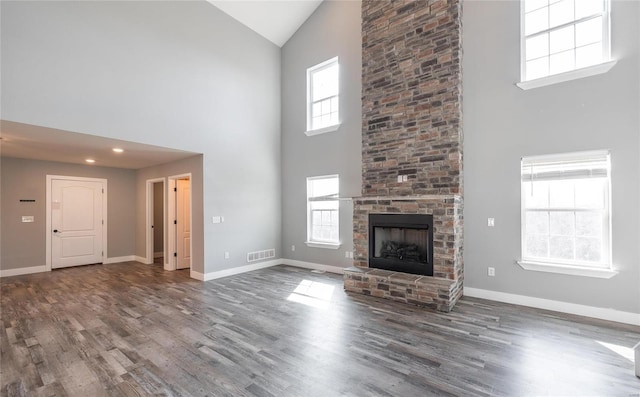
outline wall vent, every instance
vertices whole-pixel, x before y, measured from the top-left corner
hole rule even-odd
[[[254,262],[263,260],[268,259],[275,258],[275,249],[269,249],[267,250],[251,252],[247,254],[247,262]]]

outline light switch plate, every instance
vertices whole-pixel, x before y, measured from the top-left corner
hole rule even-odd
[[[25,223],[30,223],[34,222],[34,216],[22,216],[22,222]]]

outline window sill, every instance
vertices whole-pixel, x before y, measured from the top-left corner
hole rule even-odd
[[[609,71],[617,62],[616,60],[610,60],[612,61],[605,62],[595,65],[562,73],[531,80],[516,83],[516,85],[523,90],[527,90],[564,82],[586,77],[594,76],[599,74],[603,74]]]
[[[305,243],[308,247],[319,248],[336,250],[340,248],[342,244],[338,243],[328,243],[318,242],[306,241]]]
[[[581,276],[608,279],[618,274],[617,271],[610,269],[601,269],[585,267],[545,263],[540,262],[522,261],[516,261],[523,269],[533,271],[547,272],[560,274]]]
[[[310,136],[318,135],[320,134],[337,131],[340,127],[340,123],[337,124],[317,129],[305,131],[305,135]]]

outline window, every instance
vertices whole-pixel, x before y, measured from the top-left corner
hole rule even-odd
[[[610,45],[609,0],[522,0],[522,80],[526,82],[551,76],[564,75],[547,83],[548,84],[605,72],[614,65],[610,60]],[[597,65],[605,65],[606,69],[600,70],[592,69]],[[573,75],[566,74],[573,71],[582,71]]]
[[[596,151],[523,158],[521,164],[522,220],[522,262],[543,265],[554,265],[605,270],[611,270],[610,217],[610,163],[608,151]]]
[[[307,245],[334,248],[339,248],[339,178],[336,174],[330,176],[326,176],[307,178],[307,201],[308,223]]]
[[[339,69],[338,58],[336,57],[311,68],[307,69],[307,135],[313,135],[337,130],[339,123]]]

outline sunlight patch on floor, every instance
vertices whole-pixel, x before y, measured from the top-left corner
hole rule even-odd
[[[322,309],[328,308],[330,302],[334,292],[335,286],[318,282],[307,280],[302,280],[287,300]]]
[[[630,348],[614,344],[604,342],[600,341],[595,341],[599,344],[614,352],[628,360],[633,363],[634,361],[634,352],[633,348]]]

